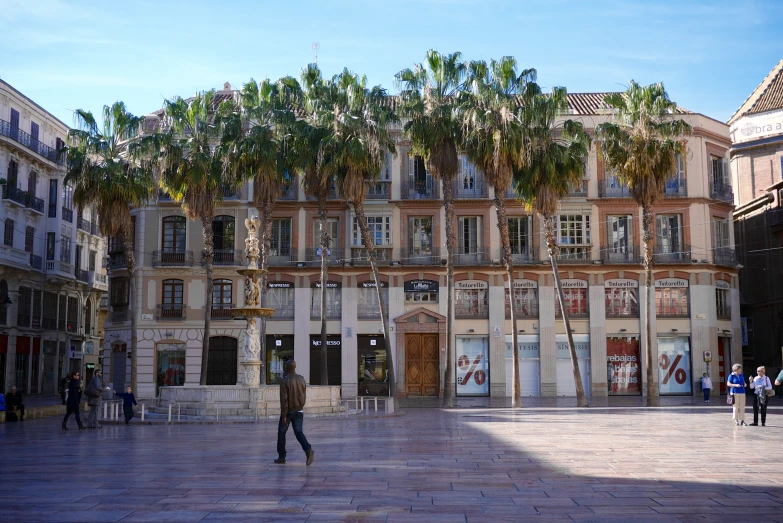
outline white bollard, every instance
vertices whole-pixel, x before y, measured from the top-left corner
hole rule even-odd
[[[171,420],[172,406],[170,403],[168,406],[168,423],[171,423]]]
[[[107,403],[104,403],[103,408],[103,418],[104,420],[108,419],[107,416]]]
[[[216,422],[219,422],[219,409],[220,408],[216,407]]]
[[[141,408],[141,421],[144,422],[145,418],[145,404],[142,403]]]
[[[178,422],[180,422],[181,412],[181,404],[177,404],[178,409],[177,418]]]
[[[374,409],[377,413],[378,407],[378,398],[376,397],[374,397]]]
[[[119,403],[115,403],[114,406],[114,417],[115,421],[119,421],[120,409],[120,405]]]

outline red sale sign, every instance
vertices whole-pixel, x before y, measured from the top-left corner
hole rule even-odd
[[[641,395],[641,380],[639,348],[639,337],[609,337],[607,341],[607,366],[609,395]]]

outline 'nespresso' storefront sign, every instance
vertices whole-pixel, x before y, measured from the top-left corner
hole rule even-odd
[[[432,280],[413,280],[404,282],[404,292],[439,292],[439,282]]]
[[[294,288],[294,284],[290,282],[269,281],[268,284],[268,288],[273,289],[287,289]]]
[[[342,285],[341,282],[333,281],[327,281],[326,286],[328,288],[341,288]],[[319,282],[313,282],[315,283],[311,283],[311,287],[314,288],[320,289],[321,287],[321,283]]]
[[[376,285],[374,281],[365,281],[363,282],[358,282],[357,285],[358,288],[376,288]],[[381,288],[385,288],[389,287],[387,282],[380,282]]]
[[[676,278],[663,278],[655,281],[655,288],[688,288],[689,284],[688,280],[684,279]]]
[[[480,280],[463,280],[455,282],[455,289],[461,290],[472,289],[488,289],[488,282]]]
[[[331,337],[326,340],[327,347],[332,347],[341,348],[341,338],[331,338]],[[321,341],[320,337],[311,337],[311,346],[321,348]]]
[[[605,281],[605,288],[638,288],[638,281],[629,279],[611,279]]]
[[[562,288],[566,289],[570,289],[577,288],[584,289],[588,288],[588,284],[586,280],[572,279],[562,279],[561,284]]]
[[[513,287],[516,289],[536,289],[538,286],[538,282],[533,280],[525,279],[518,279],[513,281]]]

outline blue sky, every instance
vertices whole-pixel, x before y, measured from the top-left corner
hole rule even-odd
[[[103,0],[0,0],[0,77],[70,125],[74,108],[98,111],[104,105],[122,99],[135,114],[145,114],[161,107],[164,98],[221,86],[227,80],[237,87],[250,80],[297,74],[313,58],[312,42],[319,42],[318,63],[329,76],[347,67],[394,92],[393,74],[422,60],[428,47],[444,52],[461,51],[466,59],[488,59],[505,55],[515,55],[521,66],[537,68],[541,86],[565,85],[570,92],[622,90],[631,78],[641,83],[663,81],[673,100],[685,107],[725,122],[783,55],[783,34],[777,27],[783,13],[783,1],[569,1],[391,0],[386,2],[341,0],[301,1]]]

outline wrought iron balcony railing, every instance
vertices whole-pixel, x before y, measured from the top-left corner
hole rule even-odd
[[[518,246],[512,246],[512,263],[516,265],[537,264],[539,261],[534,253],[538,252],[533,246],[529,246],[526,248],[521,248]],[[500,253],[502,256],[502,248]],[[503,263],[502,259],[500,263]]]
[[[28,206],[29,196],[28,192],[18,188],[12,187],[8,185],[2,185],[2,200],[9,200],[24,207]]]
[[[27,204],[27,208],[43,215],[44,213],[44,200],[40,198],[30,195]]]
[[[30,262],[31,268],[37,270],[41,271],[43,267],[43,261],[41,256],[37,256],[31,253],[30,256]]]
[[[714,249],[714,263],[717,265],[732,267],[738,265],[738,260],[737,255],[735,250],[727,247],[720,247]]]
[[[670,178],[665,182],[664,195],[666,197],[687,197],[687,184],[685,179],[677,178]]]
[[[391,181],[378,181],[376,182],[368,183],[367,188],[367,199],[376,200],[389,200],[391,193]]]
[[[469,265],[489,265],[491,261],[488,253],[482,252],[476,252],[474,253],[458,253],[453,256],[453,261],[454,265],[466,266]]]
[[[488,196],[488,188],[482,176],[476,176],[473,180],[465,178],[461,180],[458,179],[454,181],[453,188],[453,199],[462,199],[485,198]]]
[[[418,181],[409,177],[409,180],[402,180],[401,185],[401,200],[436,200],[440,198],[438,183],[430,177],[428,177],[423,181]]]
[[[582,180],[575,184],[570,188],[569,193],[569,197],[587,197],[588,193],[588,180]]]
[[[366,248],[353,247],[351,250],[351,260],[354,266],[370,265],[369,257]],[[376,264],[381,265],[390,265],[392,254],[392,249],[389,247],[375,247]]]
[[[120,269],[127,268],[127,258],[124,252],[115,252],[109,254],[108,267],[111,270],[115,270]]]
[[[298,258],[296,249],[284,246],[280,248],[272,248],[268,260],[268,266],[278,266],[282,267],[289,266],[297,262]]]
[[[88,271],[79,268],[75,268],[74,272],[75,278],[79,281],[83,283],[88,283],[89,279],[89,276]]]
[[[59,165],[64,165],[65,158],[58,158],[57,150],[44,144],[38,140],[34,139],[30,134],[18,128],[18,126],[12,126],[9,121],[0,120],[0,135],[7,137],[35,152],[46,159]]]
[[[602,180],[599,184],[599,196],[603,198],[628,198],[632,197],[632,193],[629,187],[625,184],[620,183],[614,180]]]
[[[601,261],[605,264],[640,264],[642,261],[640,254],[640,247],[604,247],[601,251]]]
[[[335,265],[341,263],[343,258],[343,248],[333,248],[327,250],[327,263],[330,265]],[[306,260],[310,266],[320,264],[321,258],[321,248],[311,248],[306,250]]]
[[[666,245],[656,244],[653,253],[653,261],[657,264],[691,264],[691,245]]]
[[[236,200],[240,199],[241,193],[241,189],[231,185],[227,184],[221,184],[222,196],[223,200]]]
[[[297,187],[296,183],[290,182],[282,185],[281,194],[277,200],[284,201],[296,201],[298,198],[298,194]]]
[[[69,223],[73,223],[73,210],[65,207],[62,207],[62,216],[63,220],[69,222]]]
[[[186,304],[158,304],[156,308],[156,317],[157,321],[182,321],[186,319]]]
[[[193,251],[153,251],[153,267],[192,267],[194,262]]]
[[[402,265],[411,266],[436,266],[441,264],[441,259],[440,250],[437,248],[431,248],[427,250],[421,249],[401,249],[401,260]]]
[[[110,318],[112,322],[124,322],[128,321],[129,317],[129,309],[127,305],[122,306],[112,306],[110,312]]]
[[[229,309],[236,308],[236,304],[212,304],[211,311],[211,319],[232,319],[232,317],[229,313]]]
[[[213,255],[212,262],[213,266],[240,266],[244,264],[244,253],[240,250],[231,250],[217,249],[213,251]],[[206,266],[206,259],[204,254],[202,251],[201,262],[202,266]]]
[[[90,233],[90,232],[92,228],[92,224],[90,221],[86,220],[81,217],[77,217],[77,228],[85,232]]]
[[[580,246],[576,247],[570,246],[560,246],[557,256],[557,262],[560,264],[582,264],[591,262],[591,256],[592,246]]]
[[[710,186],[710,190],[711,198],[719,200],[730,203],[734,202],[733,190],[730,184],[720,183],[711,182]]]

